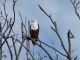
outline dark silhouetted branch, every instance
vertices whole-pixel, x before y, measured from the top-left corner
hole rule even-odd
[[[54,22],[51,16],[51,13],[50,15],[46,13],[44,9],[39,5],[38,5],[41,11],[45,13],[43,14],[47,14],[45,15],[50,19],[53,24],[55,28],[55,30],[52,26],[51,28],[57,35],[60,41],[62,47],[66,53],[68,55],[69,55],[66,48],[65,47],[65,46],[61,37],[57,29],[57,25],[55,21]]]
[[[80,1],[77,2],[76,0],[70,0],[75,10],[75,12],[77,16],[79,19],[80,21],[80,15],[78,11],[78,7],[79,9],[78,5],[80,4]]]

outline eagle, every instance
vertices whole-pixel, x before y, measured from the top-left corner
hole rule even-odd
[[[32,40],[33,45],[35,45],[35,42],[37,42],[39,34],[39,25],[36,20],[32,20],[30,24],[30,36]]]

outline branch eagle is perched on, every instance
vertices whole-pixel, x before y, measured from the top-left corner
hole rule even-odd
[[[37,42],[39,34],[39,25],[36,20],[32,20],[30,24],[30,37],[31,37],[33,41],[32,42],[34,46],[36,41]]]

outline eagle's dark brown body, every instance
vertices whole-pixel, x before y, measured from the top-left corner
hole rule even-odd
[[[38,29],[36,30],[32,30],[30,26],[30,37],[31,37],[33,41],[32,42],[34,46],[36,41],[37,42],[39,34],[39,26],[38,24]]]

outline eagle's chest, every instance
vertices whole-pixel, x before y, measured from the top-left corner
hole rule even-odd
[[[37,39],[38,38],[38,34],[37,30],[31,30],[31,32],[30,33],[32,38],[36,38]]]

